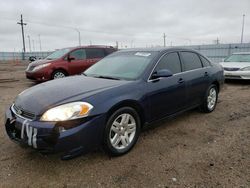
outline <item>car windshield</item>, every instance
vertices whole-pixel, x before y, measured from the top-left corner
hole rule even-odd
[[[60,58],[70,51],[70,49],[69,48],[65,48],[63,49],[57,50],[45,58],[49,60],[56,59]]]
[[[149,64],[153,57],[155,56],[156,52],[145,52],[147,51],[141,52],[135,52],[137,51],[129,52],[120,52],[122,51],[115,53],[101,60],[97,63],[92,66],[84,72],[84,75],[88,76],[106,78],[115,79],[134,80],[138,78],[143,72]]]
[[[227,62],[250,62],[250,54],[234,54],[230,56],[223,61]]]

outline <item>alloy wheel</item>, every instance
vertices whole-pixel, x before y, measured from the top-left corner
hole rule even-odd
[[[116,149],[118,150],[125,149],[130,146],[135,137],[136,131],[136,123],[135,118],[131,115],[127,113],[124,113],[120,115],[114,120],[110,129],[109,137],[111,145]]]
[[[216,104],[217,96],[217,92],[215,88],[213,86],[209,91],[207,99],[207,103],[208,107],[209,110],[213,110]]]

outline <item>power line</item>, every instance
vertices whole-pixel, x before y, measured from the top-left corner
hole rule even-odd
[[[23,56],[22,58],[24,61],[25,57],[25,53],[26,51],[25,46],[24,31],[23,26],[28,24],[23,22],[22,14],[21,13],[21,18],[20,22],[17,22],[17,24],[21,25],[22,34],[23,46],[23,52],[22,56]]]

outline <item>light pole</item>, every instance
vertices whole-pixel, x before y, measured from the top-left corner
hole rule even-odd
[[[40,34],[38,35],[39,39],[40,53],[42,51],[41,42]]]
[[[241,43],[243,43],[243,41],[244,29],[245,15],[244,13],[243,16],[242,26],[241,39]]]
[[[79,46],[81,46],[81,35],[80,31],[76,28],[73,29],[77,32],[78,32],[78,36]]]

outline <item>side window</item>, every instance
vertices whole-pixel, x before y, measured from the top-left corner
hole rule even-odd
[[[114,48],[106,48],[105,51],[105,55],[108,55],[118,50]]]
[[[190,52],[181,52],[182,59],[184,64],[185,71],[193,70],[195,69],[202,68],[202,65],[200,59],[196,53]]]
[[[205,58],[202,56],[200,56],[202,63],[204,67],[208,67],[211,66],[210,62]]]
[[[105,56],[104,51],[103,49],[88,48],[86,49],[87,59],[102,58]]]
[[[170,53],[166,55],[162,58],[161,59],[156,68],[155,67],[155,71],[157,71],[163,69],[167,69],[169,70],[174,74],[181,72],[181,65],[178,54],[175,51],[174,53]]]
[[[81,60],[86,59],[86,54],[84,49],[78,49],[70,53],[70,57],[74,57],[76,61],[77,60]]]

